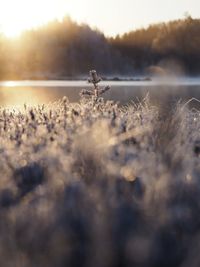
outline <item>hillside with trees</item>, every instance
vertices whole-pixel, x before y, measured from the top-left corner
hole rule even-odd
[[[147,72],[150,66],[159,66],[165,69],[174,70],[175,69],[182,74],[198,75],[200,72],[200,19],[194,19],[188,16],[186,19],[152,25],[147,28],[137,30],[112,38],[105,37],[103,33],[84,24],[79,25],[66,16],[62,21],[53,21],[39,28],[24,32],[18,39],[12,39],[6,38],[2,33],[0,36],[0,79],[52,79],[79,78],[87,74],[88,69],[96,69],[104,75],[128,75],[143,74]]]
[[[124,56],[130,59],[135,69],[140,72],[143,72],[145,68],[154,65],[159,65],[164,67],[173,68],[171,65],[175,64],[179,66],[185,74],[198,74],[200,71],[200,19],[193,19],[189,16],[183,20],[179,20],[166,23],[151,25],[146,29],[141,29],[127,33],[120,37],[118,36],[109,40],[113,47],[119,51]]]

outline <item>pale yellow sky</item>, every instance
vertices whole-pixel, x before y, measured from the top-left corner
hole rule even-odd
[[[7,34],[9,36],[13,36],[25,29],[35,27],[48,21],[55,18],[61,18],[65,15],[70,15],[75,21],[87,23],[93,27],[96,27],[109,36],[123,33],[136,28],[145,27],[151,23],[155,23],[163,21],[167,21],[184,17],[184,14],[187,12],[195,18],[200,18],[200,0],[0,0],[0,30]]]

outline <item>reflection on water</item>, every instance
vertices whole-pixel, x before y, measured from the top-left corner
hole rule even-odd
[[[20,107],[25,103],[29,105],[35,105],[52,102],[56,101],[66,95],[71,102],[77,102],[80,98],[79,94],[82,89],[90,86],[84,81],[9,81],[0,83],[0,105],[6,107]],[[136,99],[137,98],[143,98],[148,93],[152,102],[154,103],[162,101],[166,96],[175,101],[179,99],[183,99],[186,100],[192,97],[200,99],[200,79],[192,79],[194,80],[176,81],[161,84],[157,81],[133,82],[124,81],[120,82],[102,82],[101,85],[109,84],[112,89],[105,94],[105,98],[117,101],[119,101],[124,104]]]
[[[58,87],[36,87],[38,88],[32,87],[0,87],[0,105],[4,107],[19,107],[23,105],[25,103],[29,105],[35,105],[53,102],[61,98],[66,95],[69,99],[71,101],[78,101],[79,97],[79,93],[81,89],[77,87],[73,88],[69,87],[70,88]]]

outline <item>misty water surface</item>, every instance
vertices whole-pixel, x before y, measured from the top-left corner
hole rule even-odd
[[[107,92],[104,96],[106,99],[118,101],[123,104],[129,103],[132,101],[143,98],[148,93],[151,101],[155,103],[163,101],[167,98],[175,102],[180,99],[187,100],[193,97],[200,99],[200,78],[189,78],[181,79],[170,78],[164,80],[140,81],[104,81],[100,83],[100,86],[111,85],[111,90]],[[77,102],[80,98],[79,94],[82,89],[87,88],[92,88],[92,86],[85,81],[6,81],[4,82],[0,82],[0,105],[4,107],[12,107],[21,106],[25,103],[29,105],[45,104],[56,101],[65,96],[67,96],[71,102]]]

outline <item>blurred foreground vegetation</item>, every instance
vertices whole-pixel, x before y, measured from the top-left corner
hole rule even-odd
[[[52,79],[79,78],[85,75],[85,70],[92,68],[96,69],[105,75],[131,75],[151,73],[153,72],[160,74],[160,68],[162,73],[184,75],[198,75],[200,71],[200,20],[191,18],[189,15],[186,19],[152,25],[145,29],[141,29],[127,33],[122,36],[117,36],[114,38],[106,38],[103,33],[91,28],[86,24],[79,25],[67,17],[60,21],[53,21],[37,29],[24,32],[18,39],[9,39],[2,35],[0,37],[0,79]]]
[[[157,107],[150,105],[147,98],[140,102],[127,106],[120,107],[112,101],[104,101],[101,97],[97,100],[83,98],[79,103],[71,104],[65,96],[62,100],[52,104],[33,107],[24,106],[23,110],[0,109],[0,218],[0,266],[9,267],[64,267],[69,266],[124,267],[135,266],[140,267],[187,266],[198,267],[200,260],[199,252],[200,214],[200,161],[200,112],[194,109],[188,110],[187,105],[178,103],[171,108],[167,102]]]

